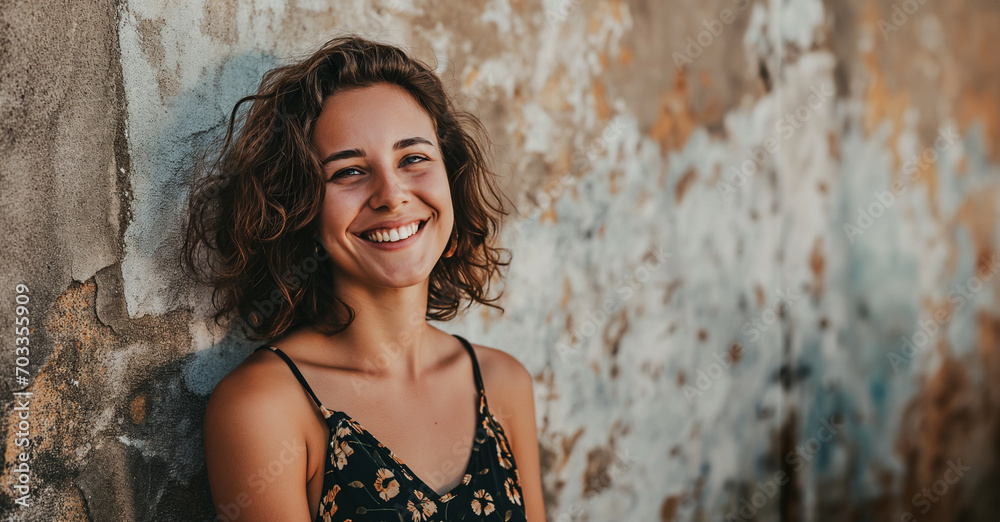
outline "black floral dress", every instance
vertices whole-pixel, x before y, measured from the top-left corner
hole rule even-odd
[[[479,394],[478,422],[470,458],[461,482],[451,490],[440,495],[422,480],[403,462],[360,424],[345,413],[325,408],[320,402],[289,357],[276,347],[260,346],[255,351],[268,348],[282,357],[323,414],[330,431],[330,442],[325,463],[325,476],[316,522],[411,521],[494,520],[502,522],[526,522],[518,470],[502,427],[489,410],[478,362],[471,343],[455,334],[472,356],[475,379]]]

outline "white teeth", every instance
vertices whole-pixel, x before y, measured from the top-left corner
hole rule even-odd
[[[419,222],[415,222],[415,223],[397,228],[398,229],[392,229],[387,232],[377,231],[368,235],[367,237],[370,241],[377,242],[393,242],[405,239],[411,236],[417,232],[419,228]]]

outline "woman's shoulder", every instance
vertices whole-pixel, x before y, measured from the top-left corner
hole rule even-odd
[[[486,393],[498,410],[501,405],[514,405],[532,395],[532,376],[525,366],[514,356],[503,350],[470,342],[475,350]]]
[[[294,365],[296,358],[294,349],[304,343],[305,333],[301,327],[286,333],[279,338],[257,344],[247,356],[217,384],[212,394],[213,398],[218,393],[221,398],[243,402],[260,403],[279,402],[301,393],[293,373],[283,357],[270,348],[280,348],[286,357],[291,357]]]
[[[509,353],[503,350],[487,346],[474,343],[470,342],[475,350],[476,354],[484,380],[486,380],[488,374],[496,380],[502,381],[506,379],[530,376],[525,366],[515,357]]]
[[[263,349],[255,350],[217,383],[210,396],[206,410],[206,420],[209,416],[232,417],[238,418],[248,415],[270,421],[276,416],[286,418],[300,414],[295,406],[301,402],[302,394],[289,367],[283,360],[264,345]]]
[[[517,358],[506,351],[469,342],[475,350],[478,359],[491,414],[504,428],[512,445],[516,444],[529,433],[534,431],[534,401],[533,376]]]
[[[289,504],[288,498],[306,498],[306,481],[299,478],[314,475],[321,467],[321,459],[310,459],[316,438],[309,430],[308,398],[300,391],[294,377],[279,357],[265,349],[251,354],[218,382],[211,395],[204,414],[203,439],[209,482],[213,499],[221,506],[239,502],[255,520],[264,519],[274,520],[274,512],[280,509],[297,511],[294,517],[305,520],[308,514],[305,502]],[[265,485],[258,474],[266,468],[271,475],[266,478],[266,488],[257,485]],[[267,467],[276,462],[281,462],[280,468]],[[282,366],[289,378],[282,377]],[[250,506],[244,502],[248,497],[252,500]],[[252,489],[247,490],[247,479]]]

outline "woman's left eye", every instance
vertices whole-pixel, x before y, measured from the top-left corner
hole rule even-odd
[[[426,158],[425,158],[421,156],[409,156],[403,159],[404,165],[410,165],[418,162],[408,163],[408,160],[414,159],[422,161],[426,161]]]

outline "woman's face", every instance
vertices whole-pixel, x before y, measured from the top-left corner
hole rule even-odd
[[[448,178],[432,120],[414,98],[402,88],[391,84],[377,84],[366,88],[340,92],[328,97],[316,122],[311,139],[323,165],[323,174],[327,180],[325,196],[318,224],[319,238],[331,257],[338,286],[357,282],[383,287],[404,287],[424,283],[447,246],[453,226],[454,217]]]

